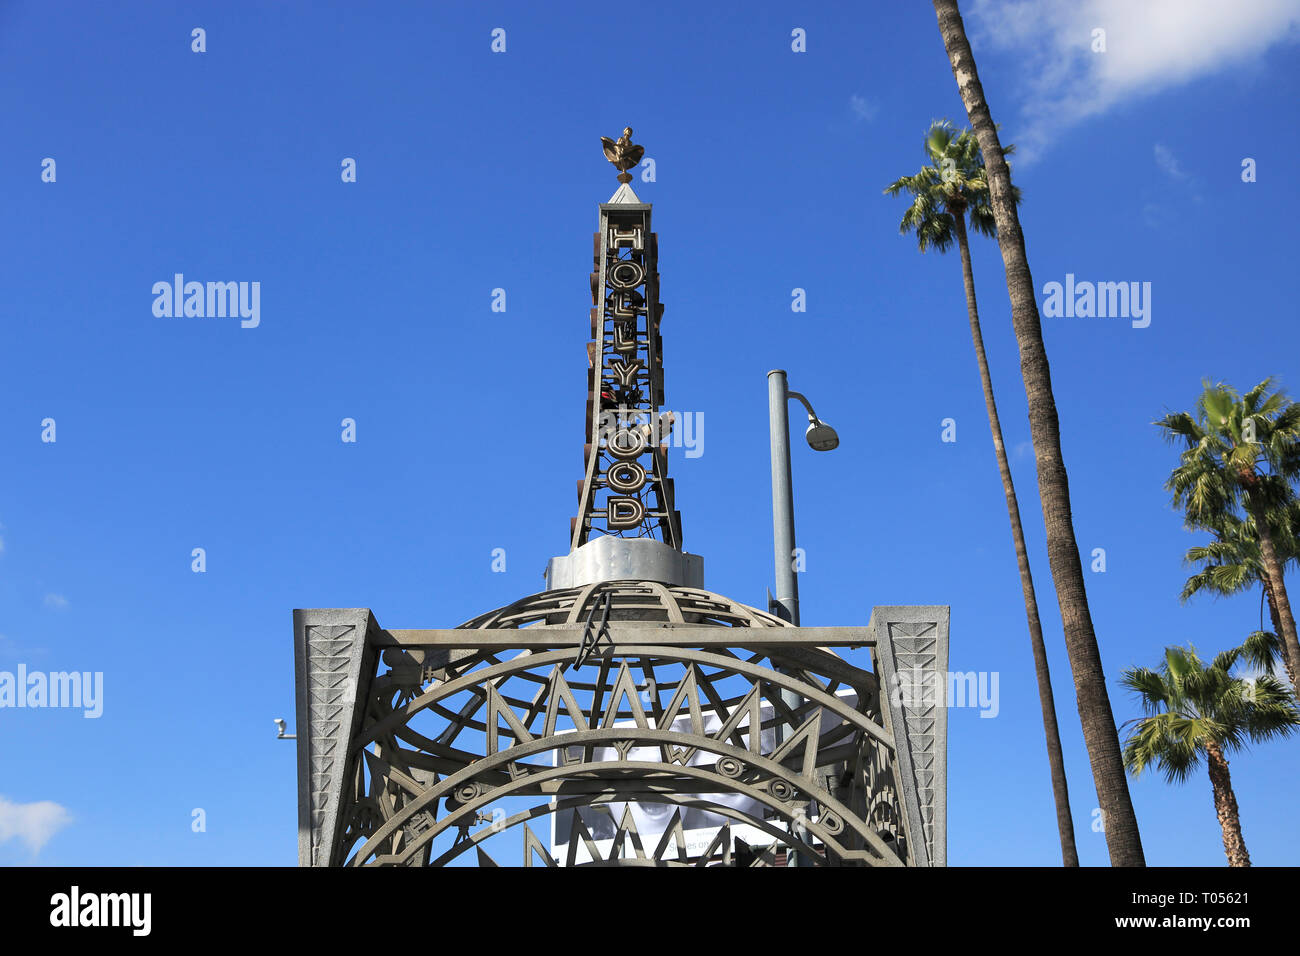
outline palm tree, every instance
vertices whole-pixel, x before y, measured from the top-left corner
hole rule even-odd
[[[1033,280],[1030,272],[1010,174],[965,32],[956,0],[933,0],[940,31],[963,104],[985,163],[991,208],[1004,265],[1028,406],[1049,559],[1075,686],[1078,710],[1103,819],[1111,863],[1117,866],[1143,866],[1145,862],[1099,651],[1089,609],[1081,560],[1073,529],[1068,477],[1062,456],[1058,420]]]
[[[1241,659],[1262,671],[1265,675],[1272,676],[1280,660],[1285,662],[1285,650],[1280,637],[1274,632],[1260,630],[1251,633],[1240,647]]]
[[[966,226],[967,215],[972,229],[985,236],[996,236],[996,228],[989,204],[988,186],[977,140],[966,130],[956,132],[947,120],[932,123],[922,146],[927,162],[916,175],[899,178],[884,191],[894,197],[904,190],[913,198],[900,224],[900,234],[915,233],[922,253],[931,247],[942,253],[950,249],[955,239],[959,248],[969,321],[998,468],[1004,491],[1021,582],[1035,666],[1064,866],[1079,866],[1049,668],[1015,489],[1007,457],[979,320]]]
[[[1273,379],[1267,378],[1241,397],[1230,385],[1205,383],[1192,413],[1173,413],[1156,422],[1168,440],[1185,444],[1179,463],[1164,487],[1173,493],[1174,506],[1184,508],[1188,525],[1195,528],[1227,527],[1240,505],[1251,520],[1259,551],[1259,559],[1273,599],[1291,673],[1300,673],[1300,644],[1283,574],[1288,545],[1292,538],[1286,517],[1294,506],[1295,494],[1290,482],[1300,473],[1300,405],[1290,401],[1281,390],[1273,391]]]
[[[1251,866],[1242,833],[1237,802],[1231,783],[1227,755],[1247,745],[1291,734],[1300,724],[1300,714],[1285,687],[1270,675],[1247,680],[1229,673],[1245,650],[1238,648],[1219,654],[1208,667],[1199,659],[1194,648],[1169,647],[1159,671],[1134,667],[1123,672],[1120,683],[1138,694],[1147,716],[1128,723],[1136,726],[1124,746],[1124,762],[1136,778],[1152,763],[1173,783],[1182,783],[1205,757],[1225,851],[1230,867]]]
[[[1214,526],[1215,540],[1206,545],[1192,547],[1186,552],[1184,563],[1190,566],[1199,565],[1199,569],[1187,579],[1179,598],[1184,604],[1198,593],[1208,592],[1221,596],[1229,596],[1246,590],[1257,584],[1261,585],[1275,635],[1282,634],[1281,622],[1271,584],[1263,565],[1253,519],[1248,514],[1244,519],[1231,514],[1224,514]],[[1285,571],[1287,565],[1300,562],[1300,548],[1296,533],[1300,526],[1300,498],[1291,502],[1286,512],[1274,526],[1274,541]],[[1280,656],[1293,688],[1297,688],[1297,674],[1288,654],[1279,642]]]

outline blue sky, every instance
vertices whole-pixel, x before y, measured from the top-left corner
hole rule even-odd
[[[292,608],[370,606],[385,627],[446,627],[540,589],[546,558],[564,552],[581,464],[589,262],[597,206],[618,186],[596,140],[630,125],[655,164],[655,182],[635,182],[659,232],[668,407],[705,413],[704,455],[672,458],[687,550],[704,556],[708,588],[758,606],[772,577],[765,372],[783,366],[843,439],[832,455],[795,448],[794,475],[804,624],[864,624],[874,604],[951,604],[952,669],[999,673],[999,716],[954,709],[949,747],[949,860],[955,864],[1057,864],[1059,851],[1018,577],[973,358],[956,255],[922,254],[896,230],[904,201],[880,195],[885,184],[922,164],[921,138],[932,118],[966,121],[928,4],[256,4],[0,5],[0,184],[0,356],[0,669],[103,671],[103,717],[56,709],[0,711],[0,864],[292,864],[297,860],[294,747],[274,738],[273,717],[293,717]],[[1161,485],[1177,459],[1150,422],[1192,403],[1204,376],[1248,387],[1271,374],[1296,393],[1295,218],[1297,2],[1014,3],[988,0],[966,10],[982,80],[1005,141],[1021,142],[1022,221],[1037,289],[1063,279],[1151,282],[1150,327],[1112,318],[1044,318],[1080,549],[1105,548],[1106,572],[1088,574],[1089,596],[1118,721],[1138,713],[1114,678],[1178,642],[1217,652],[1258,626],[1258,595],[1179,606],[1183,551],[1193,543]],[[1106,863],[1043,542],[1022,384],[997,245],[980,238],[972,251],[984,330],[1039,588],[1082,862]],[[1231,761],[1247,844],[1257,864],[1294,864],[1300,835],[1292,804],[1300,775],[1295,742],[1263,747]],[[1146,778],[1132,787],[1149,863],[1220,865],[1225,861],[1205,775],[1177,788]],[[191,279],[260,282],[260,322],[154,316],[152,285],[179,272]],[[957,442],[940,441],[942,419],[957,420]],[[341,419],[357,421],[357,442],[341,442]],[[357,182],[340,181],[343,158],[356,159]],[[492,289],[506,289],[507,312],[491,312]],[[492,549],[506,549],[507,572],[491,572]],[[807,312],[790,311],[794,288],[806,289]],[[791,51],[792,29],[806,30],[807,52]],[[191,51],[193,28],[206,30],[206,53]],[[1106,29],[1106,52],[1091,51],[1093,28]],[[202,547],[208,569],[191,572],[191,549]],[[506,29],[506,53],[489,49],[496,27]],[[1245,157],[1257,161],[1257,182],[1241,181]]]

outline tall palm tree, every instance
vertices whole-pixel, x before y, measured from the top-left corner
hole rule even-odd
[[[1289,735],[1300,725],[1300,714],[1285,687],[1270,675],[1248,680],[1230,675],[1231,669],[1244,652],[1242,647],[1219,654],[1207,667],[1192,648],[1169,647],[1159,671],[1141,667],[1124,670],[1120,683],[1138,694],[1147,716],[1128,722],[1135,726],[1123,749],[1126,766],[1137,776],[1154,764],[1170,782],[1182,783],[1205,757],[1225,851],[1230,867],[1251,866],[1242,832],[1237,801],[1233,790],[1227,756],[1251,743]]]
[[[1173,504],[1184,509],[1188,526],[1212,529],[1224,526],[1242,506],[1253,523],[1261,564],[1275,604],[1282,638],[1293,673],[1300,673],[1300,645],[1283,575],[1289,531],[1278,533],[1296,498],[1291,482],[1300,474],[1300,404],[1292,403],[1269,377],[1241,396],[1230,385],[1205,383],[1192,413],[1173,413],[1156,422],[1170,441],[1186,446],[1165,487],[1173,493]]]
[[[1248,514],[1244,519],[1232,514],[1226,514],[1214,523],[1215,541],[1188,549],[1184,559],[1185,564],[1200,567],[1187,579],[1179,598],[1185,603],[1198,593],[1208,592],[1221,596],[1230,596],[1260,584],[1273,626],[1273,635],[1282,634],[1281,622],[1271,584],[1263,565],[1253,519]],[[1300,499],[1292,501],[1286,511],[1273,526],[1274,542],[1285,571],[1288,565],[1300,562],[1300,544],[1297,540],[1297,531],[1300,527]],[[1279,638],[1280,657],[1293,688],[1298,688],[1297,673]]]
[[[1078,710],[1103,819],[1110,859],[1115,866],[1143,866],[1145,862],[1100,654],[1090,614],[1080,556],[1073,529],[1068,480],[1061,449],[1059,425],[1033,281],[1028,263],[1007,162],[982,88],[956,0],[933,0],[939,27],[963,104],[985,163],[992,212],[1004,265],[1028,406],[1049,559],[1075,686]]]
[[[956,240],[960,255],[968,316],[999,473],[1004,491],[1021,582],[1039,692],[1063,861],[1065,866],[1079,866],[1048,661],[1016,495],[1006,452],[978,315],[966,225],[969,216],[971,229],[985,236],[996,236],[996,227],[989,205],[988,185],[978,143],[968,130],[956,131],[947,120],[932,123],[922,146],[927,162],[916,175],[901,177],[884,190],[893,197],[905,191],[913,198],[900,224],[900,234],[915,233],[922,253],[930,247],[945,253]]]

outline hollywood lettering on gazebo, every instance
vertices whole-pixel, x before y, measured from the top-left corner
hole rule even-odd
[[[300,866],[580,865],[733,866],[936,866],[946,861],[946,704],[948,616],[945,606],[876,606],[864,625],[796,628],[779,616],[704,590],[702,557],[685,552],[667,459],[673,416],[665,411],[657,245],[649,206],[634,194],[630,172],[644,155],[628,128],[617,140],[601,137],[605,156],[618,170],[619,188],[599,209],[593,256],[583,473],[566,553],[547,562],[544,590],[450,628],[386,628],[369,608],[294,611]],[[761,520],[748,530],[757,548],[768,526]]]

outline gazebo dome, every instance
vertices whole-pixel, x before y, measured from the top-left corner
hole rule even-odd
[[[609,621],[640,621],[727,627],[793,627],[789,623],[773,615],[703,589],[650,581],[621,580],[546,591],[527,596],[513,603],[478,616],[462,624],[459,628],[488,629],[582,625],[594,609],[597,621],[602,615],[606,596],[611,596]]]

